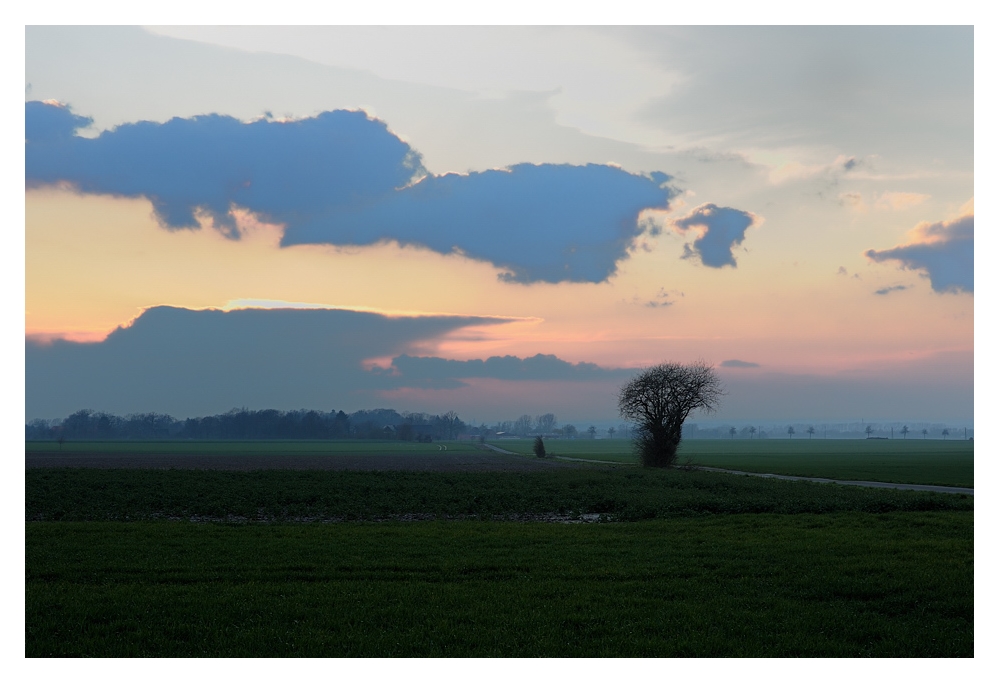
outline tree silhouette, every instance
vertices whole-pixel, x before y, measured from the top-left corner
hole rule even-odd
[[[925,428],[921,430],[921,432],[925,440],[928,433],[928,430]]]
[[[749,429],[750,436],[751,440],[755,434],[757,430],[755,426],[751,426]]]
[[[607,429],[608,438],[613,438],[615,433],[616,433],[616,429],[613,427],[611,427]]]
[[[793,426],[789,426],[787,430],[788,436],[789,434],[789,439],[792,438],[795,433]]]
[[[943,437],[944,435],[945,441],[949,434],[950,434],[949,429],[944,429],[942,432]]]
[[[539,435],[535,437],[533,447],[533,451],[535,455],[539,458],[546,458],[546,451],[544,443],[542,436]]]
[[[815,429],[814,426],[809,426],[806,431],[809,435],[809,439],[811,439],[813,434],[815,433]]]
[[[869,425],[866,426],[865,431],[867,438],[871,438],[871,435],[873,431],[873,428]]]
[[[595,426],[591,425],[587,430],[590,439],[594,439],[595,437],[596,430]]]
[[[665,363],[645,369],[621,388],[619,396],[619,409],[622,417],[636,424],[635,443],[643,465],[647,467],[670,467],[675,463],[682,436],[682,425],[693,410],[714,411],[724,393],[719,378],[711,366],[700,361],[692,364]]]
[[[731,439],[732,437],[733,439],[737,432],[736,428],[734,427],[735,426],[731,427],[729,431],[730,435]]]
[[[903,435],[903,439],[906,439],[906,434],[910,431],[906,424],[899,432]]]

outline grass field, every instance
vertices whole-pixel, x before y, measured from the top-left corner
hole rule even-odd
[[[367,472],[271,470],[243,472],[182,470],[116,470],[45,468],[25,470],[25,521],[81,521],[173,519],[259,520],[271,521],[465,517],[491,519],[600,514],[619,521],[739,513],[824,513],[838,511],[972,510],[974,500],[969,496],[848,487],[735,476],[720,473],[649,470],[632,468],[590,467],[531,472]]]
[[[294,455],[383,454],[438,453],[444,445],[449,452],[465,452],[477,450],[477,445],[470,442],[420,443],[400,441],[358,440],[269,440],[226,441],[212,440],[198,441],[176,440],[134,441],[67,441],[61,445],[53,441],[26,441],[26,453],[59,452],[70,454],[113,453],[158,454],[278,455],[283,454]]]
[[[736,439],[689,439],[682,442],[678,462],[691,461],[695,464],[746,471],[851,480],[865,480],[974,487],[974,443],[967,441],[921,440],[772,439],[758,440]],[[547,452],[558,457],[569,457],[627,464],[638,464],[629,441],[622,439],[588,440],[553,440],[545,442]],[[526,455],[531,453],[533,441],[525,439],[490,442],[499,447]]]
[[[550,656],[648,656],[969,657],[974,655],[974,503],[973,496],[859,488],[736,476],[710,472],[564,464],[535,471],[403,471],[26,468],[25,473],[25,656]],[[373,455],[407,453],[425,463],[440,444],[361,442],[230,442],[66,443],[81,453],[128,453]],[[832,467],[850,451],[804,451],[798,444],[736,453],[720,442],[694,442],[709,457],[743,458],[718,465],[747,470],[754,459],[828,457]],[[626,441],[552,441],[548,450],[586,459],[630,458]],[[943,451],[926,450],[924,469],[949,457]],[[498,444],[529,451],[530,441]],[[852,450],[855,463],[872,455]],[[598,519],[596,524],[551,523]]]
[[[732,515],[623,524],[576,525],[449,522],[326,525],[199,525],[187,523],[30,523],[26,525],[26,656],[341,656],[366,657],[481,656],[682,656],[973,657],[973,520],[971,512],[883,514]]]

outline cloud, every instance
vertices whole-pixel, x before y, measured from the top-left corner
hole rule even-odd
[[[465,175],[426,176],[418,153],[392,133],[385,124],[359,111],[328,111],[311,118],[283,122],[265,118],[248,123],[216,114],[167,121],[124,124],[90,139],[71,134],[91,120],[74,115],[68,108],[30,101],[26,105],[26,186],[70,182],[82,192],[149,198],[161,223],[169,229],[198,228],[202,217],[234,239],[240,237],[233,210],[242,207],[270,222],[286,226],[282,246],[297,244],[368,245],[386,241],[423,246],[443,254],[456,252],[499,266],[503,280],[522,282],[602,282],[612,275],[645,228],[637,218],[647,208],[665,208],[676,191],[668,186],[667,174],[634,175],[610,165],[519,165]]]
[[[384,403],[386,392],[457,389],[477,380],[556,383],[578,393],[580,383],[608,383],[628,378],[633,370],[604,368],[591,363],[572,363],[542,353],[528,358],[508,356],[462,361],[410,355],[445,335],[470,326],[504,324],[507,319],[472,316],[433,316],[393,317],[377,313],[338,309],[282,308],[245,308],[227,311],[156,307],[145,310],[131,325],[117,328],[103,342],[85,343],[62,340],[25,340],[25,400],[27,418],[65,416],[83,407],[123,414],[134,412],[163,412],[179,417],[220,413],[235,407],[291,409],[303,408],[352,410]],[[384,368],[372,362],[392,358],[390,366]]]
[[[721,361],[720,366],[728,368],[757,368],[761,367],[758,363],[745,361],[736,359]]]
[[[894,291],[902,291],[911,287],[908,285],[896,285],[879,289],[874,292],[877,295],[886,295]]]
[[[700,236],[692,244],[685,244],[683,258],[698,256],[704,265],[716,268],[720,268],[726,265],[737,266],[732,250],[733,246],[742,244],[748,227],[761,223],[760,219],[752,213],[731,208],[717,206],[713,204],[703,204],[682,218],[672,221],[673,228],[682,234],[692,228],[703,228]]]
[[[462,380],[475,378],[511,381],[554,381],[587,382],[628,378],[635,370],[606,368],[590,363],[582,362],[574,364],[560,359],[553,355],[538,354],[532,357],[496,356],[483,360],[452,360],[436,357],[416,357],[403,354],[393,359],[391,367],[386,370],[374,370],[394,377],[403,385],[425,388],[453,388],[466,385]]]
[[[881,209],[896,210],[904,210],[919,205],[931,196],[927,194],[904,192],[884,192],[876,200],[875,207]]]
[[[48,344],[27,340],[25,352],[25,409],[29,416],[60,416],[85,407],[119,413],[155,411],[181,416],[211,414],[241,406],[257,408],[326,408],[370,405],[374,391],[399,386],[399,379],[369,371],[365,366],[367,359],[396,357],[451,332],[472,325],[500,324],[503,319],[462,316],[391,317],[375,313],[332,309],[246,309],[227,311],[156,307],[145,310],[130,326],[118,328],[100,343],[83,343],[55,340]]]
[[[871,260],[878,263],[894,260],[903,269],[920,271],[922,276],[929,278],[933,290],[939,293],[948,292],[956,293],[963,292],[974,293],[974,216],[971,212],[951,220],[934,223],[921,223],[911,232],[911,242],[885,250],[868,249],[864,254]]]

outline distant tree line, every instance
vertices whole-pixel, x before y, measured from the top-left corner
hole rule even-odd
[[[485,428],[470,427],[453,411],[441,415],[421,413],[400,413],[391,409],[363,410],[348,414],[342,411],[291,410],[250,410],[243,408],[216,415],[178,420],[169,415],[153,413],[130,414],[123,417],[100,411],[80,410],[60,421],[34,420],[26,425],[26,440],[109,440],[192,439],[205,440],[222,439],[396,439],[410,441],[426,441],[456,438],[460,435],[485,436]]]

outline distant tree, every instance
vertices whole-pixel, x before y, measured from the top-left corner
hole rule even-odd
[[[950,435],[949,429],[944,428],[946,429],[943,429],[942,434],[946,441],[946,438]]]
[[[793,426],[789,426],[787,430],[787,432],[789,436],[789,438],[792,438],[795,433]]]
[[[565,438],[574,438],[577,434],[577,429],[574,425],[570,424],[566,424],[563,428],[563,433]]]
[[[533,445],[533,451],[535,455],[539,458],[546,458],[546,452],[544,442],[541,435],[535,437]]]
[[[608,438],[613,438],[617,430],[613,427],[609,427],[607,430]]]
[[[459,417],[455,411],[449,411],[442,416],[447,432],[448,438],[452,440],[457,436]]]
[[[815,430],[814,426],[809,426],[806,431],[809,435],[809,439],[811,439],[816,430]]]
[[[921,431],[922,434],[925,440],[928,433],[928,430],[925,428],[924,427]]]
[[[734,426],[729,428],[730,437],[734,439],[735,436],[737,432],[737,430]]]
[[[595,426],[592,425],[588,427],[587,432],[588,434],[590,439],[594,439],[595,437],[596,431],[597,431]]]
[[[552,413],[546,413],[537,417],[535,422],[537,431],[543,434],[549,434],[553,432],[557,423],[556,416]]]
[[[645,369],[622,387],[619,396],[619,409],[622,417],[636,424],[635,443],[643,465],[647,467],[670,467],[675,463],[682,436],[683,423],[694,410],[714,411],[724,393],[720,380],[712,367],[701,361],[693,364],[665,363]]]
[[[750,438],[752,439],[755,434],[756,434],[757,430],[755,426],[750,426],[749,428]]]
[[[512,431],[519,436],[524,437],[528,436],[532,430],[533,418],[529,415],[524,414],[514,422]]]
[[[903,435],[903,439],[905,439],[907,435],[908,432],[910,431],[906,424],[899,432]]]
[[[869,425],[867,425],[864,431],[866,432],[867,438],[871,438],[871,435],[873,431],[873,428]]]

